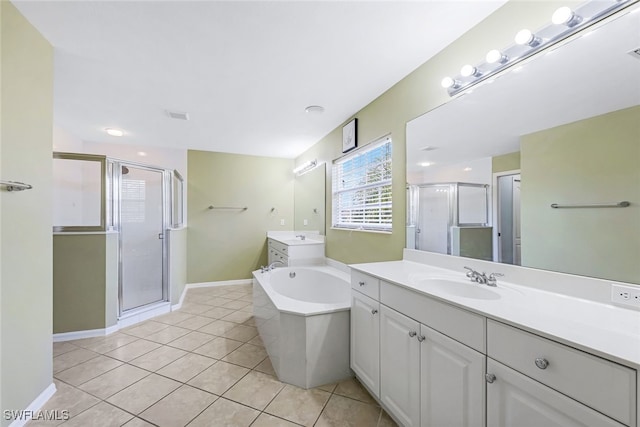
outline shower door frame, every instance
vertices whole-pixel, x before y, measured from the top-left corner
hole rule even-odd
[[[113,213],[112,211],[113,226],[118,232],[118,319],[137,312],[144,311],[150,307],[169,303],[169,268],[167,231],[171,224],[171,206],[169,206],[171,199],[171,172],[163,168],[153,166],[146,164],[130,161],[109,159],[109,171],[112,175],[112,179],[113,185],[111,191]],[[130,167],[155,172],[161,173],[162,191],[162,285],[162,300],[153,302],[140,306],[123,310],[123,288],[124,284],[123,269],[123,255],[122,242],[123,238],[121,218],[121,201],[122,167]]]

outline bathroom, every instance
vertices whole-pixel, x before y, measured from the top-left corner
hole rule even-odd
[[[524,27],[539,28],[547,24],[551,15],[561,4],[536,5],[524,2],[507,2],[503,7],[485,12],[488,17],[463,35],[452,35],[447,47],[425,63],[424,59],[386,86],[350,110],[344,110],[340,118],[308,148],[294,154],[286,151],[289,144],[281,143],[282,150],[271,155],[249,155],[199,147],[184,148],[177,154],[166,147],[155,146],[138,135],[125,134],[124,140],[129,139],[127,153],[123,143],[109,144],[112,151],[97,151],[110,157],[177,170],[185,179],[185,195],[184,264],[177,280],[183,285],[217,282],[240,289],[235,300],[242,301],[250,286],[253,272],[268,264],[267,232],[290,230],[319,231],[323,234],[326,257],[346,265],[402,260],[407,243],[406,202],[407,173],[417,163],[430,161],[416,158],[410,150],[412,126],[424,114],[449,103],[451,96],[439,85],[444,75],[454,76],[464,61],[477,61],[489,49],[508,45],[517,31]],[[33,111],[45,124],[19,128],[21,140],[46,141],[30,150],[15,160],[9,148],[9,124],[15,122],[7,105],[26,108],[15,100],[3,101],[3,146],[2,179],[15,179],[33,185],[33,189],[21,192],[2,192],[3,225],[2,366],[2,408],[17,409],[46,407],[43,400],[38,406],[31,405],[54,381],[53,354],[50,345],[55,315],[51,215],[51,162],[52,140],[58,140],[54,151],[79,152],[78,146],[55,135],[64,131],[59,123],[69,120],[68,111],[53,111],[46,105],[52,105],[53,85],[43,81],[24,83],[34,93],[29,105],[44,105],[43,110]],[[332,163],[343,156],[343,128],[357,117],[357,141],[359,148],[388,135],[392,140],[393,165],[391,185],[393,198],[391,232],[377,230],[373,232],[339,229],[332,225]],[[317,417],[327,408],[346,417],[339,406],[326,402],[354,402],[366,409],[375,408],[376,421],[372,425],[395,422],[410,425],[382,399],[385,413],[371,395],[354,395],[363,391],[356,383],[344,383],[341,389],[321,390],[313,392],[328,400],[320,406]],[[53,75],[53,53],[50,46],[41,41],[33,41],[28,30],[19,37],[27,37],[35,52],[31,68]],[[323,193],[299,214],[298,181],[316,175],[324,177],[320,191],[316,185],[313,193]],[[500,280],[507,282],[519,275],[507,267],[497,266],[493,269],[475,260],[457,260],[442,266],[459,273],[464,279],[464,265],[488,273],[503,272],[508,276]],[[626,209],[597,211],[606,218],[613,211],[625,215],[636,212],[637,188],[630,188],[631,192],[611,193],[590,202],[595,203],[629,201],[632,205]],[[618,265],[610,265],[615,274],[595,272],[596,267],[611,263],[596,259],[588,264],[593,270],[582,274],[637,285],[637,270],[626,276],[615,276],[623,269]],[[492,165],[502,162],[501,171],[525,169],[527,160],[516,161],[513,156],[500,157],[480,152],[474,159],[491,157]],[[11,218],[32,221],[33,238],[26,241],[11,228]],[[166,130],[177,140],[187,140],[193,135],[188,127],[191,123],[175,121]],[[561,269],[570,263],[569,251],[560,241],[554,259],[568,261],[555,270],[581,275],[574,264],[569,271]],[[299,179],[291,172],[295,167],[316,159],[318,167]],[[4,20],[22,21],[10,5],[3,5],[3,32],[13,30]],[[123,123],[98,123],[94,127],[120,126],[127,132],[139,131],[133,118]],[[279,417],[270,413],[277,412],[275,403],[271,410],[252,409],[259,412],[247,425],[257,418]],[[325,101],[309,100],[300,109],[306,121],[326,118],[303,112],[306,105]],[[636,425],[637,414],[627,419],[615,418],[619,424]],[[601,294],[597,283],[584,279],[587,287],[595,294]],[[296,400],[289,388],[277,389],[283,400],[289,392],[290,401]],[[26,263],[22,254],[38,260],[38,269]],[[19,80],[19,73],[3,70],[3,77]],[[170,163],[156,160],[161,153],[167,153],[174,161]],[[568,196],[549,203],[580,203]],[[625,254],[637,255],[637,249],[630,249],[611,259],[623,259]],[[181,291],[170,297],[172,305],[180,304]],[[508,148],[493,154],[513,154],[519,149]],[[112,407],[101,401],[95,405],[96,411]],[[24,15],[28,15],[27,6],[16,2]],[[206,292],[194,287],[189,290],[195,295]],[[629,55],[630,68],[636,66],[637,60]],[[32,25],[37,26],[37,16],[28,17]],[[575,209],[570,214],[581,215],[588,211]],[[628,92],[633,93],[633,77],[630,77]],[[625,243],[633,244],[634,238],[629,233]],[[174,105],[165,108],[191,112],[188,108],[178,109]],[[528,63],[524,65],[519,75],[526,75]],[[238,208],[234,209],[209,209],[209,206]],[[437,144],[419,142],[419,148]],[[264,389],[279,386],[265,382]],[[549,57],[563,54],[558,48]],[[526,219],[523,215],[523,246]],[[197,113],[193,110],[191,120],[196,121]],[[82,145],[99,144],[83,140]],[[3,420],[3,426],[12,424],[10,420]],[[89,405],[79,415],[95,407]],[[29,300],[29,305],[14,303]],[[438,258],[431,258],[429,262],[440,262]],[[193,356],[195,364],[202,359]],[[613,359],[624,365],[624,359]],[[638,328],[630,324],[630,332]],[[570,210],[556,211],[563,215]],[[214,113],[224,116],[224,110]],[[469,180],[455,178],[461,183]],[[496,211],[491,205],[488,213]],[[438,156],[438,149],[430,152]],[[541,309],[541,317],[548,313]]]

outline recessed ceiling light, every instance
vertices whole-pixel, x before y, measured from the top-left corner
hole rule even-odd
[[[324,107],[317,105],[313,105],[306,107],[305,110],[306,113],[315,114],[320,114],[324,112],[325,111]]]
[[[120,129],[112,128],[105,128],[104,130],[108,135],[116,137],[121,137],[124,135],[124,131]]]
[[[138,155],[143,157],[148,155],[146,154],[148,153],[141,151],[137,152]]]
[[[422,162],[418,164],[423,167],[427,167],[433,165],[433,163],[429,162]]]
[[[472,169],[471,167],[467,167],[463,169],[465,172],[471,171]]]

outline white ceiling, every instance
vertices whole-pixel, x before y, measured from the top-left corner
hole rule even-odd
[[[44,1],[13,0],[18,9],[55,47],[55,92],[54,119],[56,124],[85,141],[130,143],[282,157],[296,157],[378,96],[503,4],[507,0],[433,1]],[[166,109],[190,113],[191,120],[186,122],[168,119]],[[125,138],[108,137],[103,131],[107,126],[126,130]],[[321,115],[306,114],[304,108],[310,105],[321,105],[327,110]]]
[[[625,11],[594,31],[586,30],[583,35],[556,49],[536,56],[533,60],[498,78],[495,82],[477,87],[472,91],[407,123],[407,173],[416,178],[425,170],[421,163],[432,163],[429,169],[512,152],[520,151],[520,136],[633,106],[640,105],[640,58],[628,53],[640,47],[640,6]],[[432,151],[421,150],[427,146],[439,147]]]

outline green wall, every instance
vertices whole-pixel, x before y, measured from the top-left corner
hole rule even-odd
[[[0,191],[0,386],[0,409],[24,410],[52,383],[52,247],[51,222],[52,213],[51,160],[53,105],[53,49],[8,0],[0,4],[0,45],[1,69],[0,175],[2,179],[23,181],[32,185],[33,189],[20,192]],[[0,425],[5,426],[11,423],[3,415]]]
[[[188,178],[187,279],[189,283],[243,279],[251,278],[251,272],[267,263],[266,232],[270,230],[293,230],[293,193],[294,189],[293,160],[223,153],[189,150],[188,155]],[[208,210],[209,205],[225,207],[248,207],[248,210]],[[284,219],[284,225],[279,224]]]
[[[530,267],[636,283],[640,275],[640,239],[638,235],[640,226],[640,107],[633,107],[528,135],[521,137],[522,169],[521,216],[522,236],[522,264]],[[623,200],[630,201],[632,206],[626,208],[552,209],[549,204],[578,204],[618,202]]]
[[[181,228],[179,229],[171,229],[168,231],[169,247],[169,274],[170,300],[172,305],[178,304],[183,291],[187,282],[187,228]]]
[[[550,17],[557,7],[581,3],[578,1],[563,2],[557,1],[511,1],[370,103],[347,120],[345,124],[353,117],[358,117],[358,145],[362,146],[390,133],[393,140],[393,234],[387,234],[331,229],[331,186],[330,167],[333,160],[341,155],[341,125],[296,159],[297,164],[316,158],[329,164],[326,178],[326,226],[327,230],[326,253],[328,257],[347,263],[379,261],[400,259],[405,242],[406,188],[406,144],[405,127],[407,122],[448,101],[449,97],[439,84],[443,76],[456,74],[464,63],[480,61],[489,50],[509,45],[517,31],[523,28],[535,29],[549,22]]]
[[[492,158],[492,172],[495,173],[511,171],[515,170],[519,170],[521,166],[520,157],[520,152],[512,152],[514,153],[503,154],[505,155],[496,156]]]

